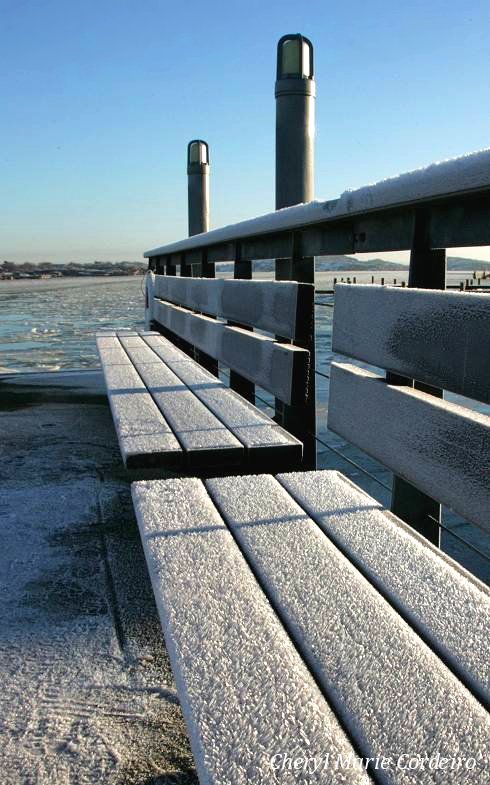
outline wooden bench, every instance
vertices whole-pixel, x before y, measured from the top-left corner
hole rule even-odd
[[[231,281],[163,276],[154,276],[155,297],[151,303],[152,323],[160,331],[124,332],[98,335],[96,339],[122,455],[128,469],[155,466],[186,471],[211,471],[227,466],[250,472],[272,467],[276,470],[298,467],[302,459],[302,443],[235,391],[229,388],[175,344],[193,352],[199,360],[200,351],[229,368],[242,379],[258,384],[288,406],[302,405],[307,393],[310,356],[308,351],[290,342],[301,337],[307,305],[313,298],[313,286],[288,282]],[[260,329],[261,333],[227,324],[225,319]],[[284,342],[265,335],[264,330],[279,335]]]
[[[486,785],[490,768],[490,593],[485,586],[338,472],[326,471],[133,483],[133,500],[154,590],[201,782],[206,783],[274,782],[347,783]],[[328,425],[382,461],[404,479],[488,529],[489,418],[409,386],[394,386],[369,371],[339,363],[332,365]],[[468,360],[476,324],[485,331],[481,341],[488,340],[488,305],[479,296],[349,286],[336,288],[333,349],[427,385],[439,385],[484,401],[488,368]],[[455,297],[464,297],[465,322],[446,346],[447,318]],[[429,349],[420,339],[419,319],[432,326]],[[360,757],[367,771],[351,762]],[[459,359],[467,363],[460,373]]]

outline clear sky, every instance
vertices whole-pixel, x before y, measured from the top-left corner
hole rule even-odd
[[[139,259],[143,250],[186,236],[186,143],[195,136],[208,140],[211,148],[211,220],[214,227],[270,211],[274,206],[274,91],[276,43],[283,33],[302,32],[314,41],[317,90],[316,198],[334,198],[345,190],[436,161],[490,146],[490,0],[302,0],[250,0],[246,2],[173,0],[0,0],[0,86],[2,114],[0,129],[0,260],[75,261]],[[490,251],[469,249],[463,255],[490,259]]]

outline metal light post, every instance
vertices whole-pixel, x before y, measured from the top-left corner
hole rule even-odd
[[[316,86],[314,79],[313,47],[311,42],[301,34],[285,35],[279,40],[277,50],[277,76],[275,86],[276,110],[276,209],[312,201],[314,197],[314,154]],[[316,398],[314,364],[315,360],[314,309],[312,296],[311,305],[311,330],[307,339],[297,344],[309,349],[312,363],[307,401],[304,406],[286,407],[276,400],[276,419],[283,422],[284,426],[304,443],[304,468],[316,468]],[[291,259],[275,259],[275,277],[279,280],[293,280],[314,284],[314,257],[300,257],[293,235],[292,240]]]
[[[209,144],[201,139],[196,139],[189,142],[187,150],[188,200],[188,226],[189,236],[209,231],[210,226],[209,215],[209,177],[210,169]],[[205,353],[196,349],[194,353],[196,360],[216,376],[218,375],[218,364],[216,360]],[[215,277],[214,264],[207,264],[207,260],[203,255],[199,273],[204,277]],[[193,275],[192,266],[181,265],[181,275]]]
[[[314,198],[314,151],[316,86],[314,80],[313,57],[313,47],[310,41],[300,34],[283,36],[278,43],[277,54],[277,78],[275,86],[276,110],[276,209],[310,201]]]
[[[189,236],[209,231],[209,146],[204,140],[193,140],[188,144],[187,161],[188,187],[188,226]]]

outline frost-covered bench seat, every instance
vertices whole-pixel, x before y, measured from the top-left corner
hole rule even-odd
[[[332,755],[355,758],[355,752],[333,712],[270,605],[202,482],[195,478],[133,483],[133,496],[147,561],[200,780],[205,785],[241,785],[280,782],[286,785],[303,781],[318,785],[327,781],[322,766],[305,780],[294,771],[275,772],[276,756],[287,750],[298,757],[321,756],[328,750]],[[368,785],[369,778],[354,768],[351,772],[333,772],[328,783]]]
[[[485,587],[336,471],[266,475],[141,482],[132,484],[133,500],[159,611],[201,783],[327,783],[368,781],[356,766],[339,767],[339,750],[374,760],[367,768],[376,783],[486,785],[490,763],[490,721],[487,713],[489,682],[490,596]],[[316,770],[301,768],[305,760],[321,762]],[[449,760],[438,768],[423,761]],[[415,771],[407,763],[415,757],[421,759]],[[295,772],[287,761],[303,759]]]
[[[226,466],[239,468],[274,466],[278,468],[294,468],[301,464],[302,444],[254,406],[232,390],[157,332],[121,332],[99,334],[96,339],[114,422],[124,463],[128,469],[155,467],[184,471],[206,471]]]

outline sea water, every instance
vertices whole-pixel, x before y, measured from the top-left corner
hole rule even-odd
[[[57,279],[0,281],[0,372],[15,371],[50,371],[100,367],[95,344],[95,332],[104,329],[142,329],[144,321],[144,306],[143,277],[86,277]]]

